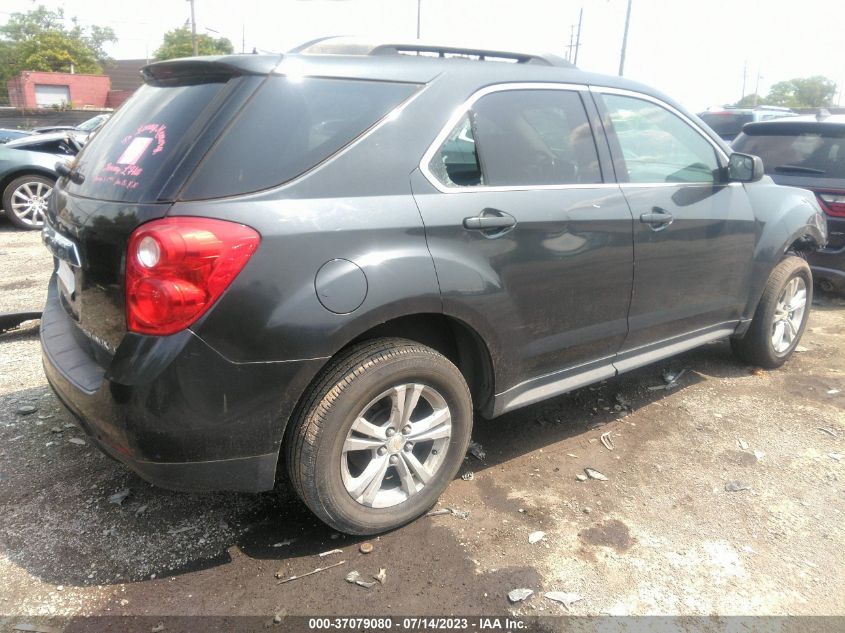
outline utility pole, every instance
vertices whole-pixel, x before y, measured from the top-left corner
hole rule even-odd
[[[580,40],[583,15],[583,7],[581,7],[579,12],[579,16],[575,46],[575,50],[573,64],[577,66],[578,56],[581,40]]]
[[[762,77],[758,67],[758,71],[756,77],[754,96],[753,100],[755,108],[758,104],[759,94],[759,84]]]
[[[570,25],[570,40],[568,48],[567,46],[568,51],[567,56],[567,61],[571,62],[573,57],[574,51],[574,39],[575,25]]]
[[[746,59],[742,66],[742,94],[738,97],[741,102],[745,97],[745,79],[748,74],[748,60]]]
[[[628,0],[624,30],[619,69],[618,75],[623,77],[624,71],[624,67],[626,55],[627,42],[628,36],[631,12],[632,4],[632,0]]]
[[[242,22],[242,49],[241,53],[244,54],[245,52],[245,26]]]
[[[421,0],[417,0],[417,17],[416,40],[420,40],[421,30]]]
[[[192,45],[193,56],[198,56],[198,51],[196,31],[195,8],[195,0],[188,0],[190,4],[191,16]]]

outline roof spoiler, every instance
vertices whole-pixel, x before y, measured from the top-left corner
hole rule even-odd
[[[181,83],[185,81],[197,81],[201,82],[224,81],[236,76],[269,74],[281,61],[282,55],[245,55],[214,56],[183,58],[156,62],[143,67],[141,73],[147,83],[162,85]]]

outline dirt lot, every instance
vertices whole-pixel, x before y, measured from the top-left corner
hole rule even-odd
[[[570,605],[572,614],[845,614],[845,529],[845,300],[821,296],[815,306],[800,352],[779,371],[760,372],[735,361],[726,343],[718,343],[493,421],[477,420],[474,434],[487,456],[467,458],[462,472],[475,476],[453,481],[439,505],[470,514],[427,517],[374,540],[371,554],[359,553],[360,540],[337,535],[315,521],[286,488],[262,495],[174,493],[154,488],[95,450],[50,394],[41,370],[36,323],[0,336],[0,612],[0,631],[22,621],[56,625],[56,616],[94,614],[180,615],[367,614],[565,614],[566,608],[541,596],[546,591],[576,592],[582,599]],[[0,221],[0,312],[41,306],[51,264],[37,233],[18,232]],[[386,569],[386,584],[365,588],[343,581],[355,569],[366,579]],[[674,390],[659,389],[665,369],[687,369]],[[274,578],[300,574],[343,560],[338,567],[283,585]],[[512,606],[505,595],[514,588],[533,588],[534,596]],[[578,481],[586,466],[602,472],[608,480]],[[125,488],[130,492],[120,505],[108,499]],[[530,532],[545,531],[541,541],[529,544]],[[336,548],[343,552],[322,557],[317,554]]]

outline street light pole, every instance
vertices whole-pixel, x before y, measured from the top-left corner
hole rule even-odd
[[[195,0],[187,0],[190,2],[191,18],[192,44],[192,48],[193,56],[198,56],[198,49],[196,31],[195,8]]]
[[[631,12],[632,4],[632,0],[628,0],[624,30],[619,69],[618,75],[623,77],[628,35]]]
[[[416,37],[418,41],[420,39],[421,29],[421,0],[417,0],[417,22]]]

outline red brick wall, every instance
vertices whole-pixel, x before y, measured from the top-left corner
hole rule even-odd
[[[110,108],[116,108],[129,98],[133,93],[132,91],[122,90],[110,90],[107,97],[106,105]]]
[[[89,75],[45,72],[25,71],[20,76],[10,79],[7,83],[11,105],[20,108],[33,108],[37,106],[35,92],[35,85],[61,85],[69,87],[70,99],[75,108],[90,107],[101,108],[106,107],[110,84],[110,79],[103,75]]]

